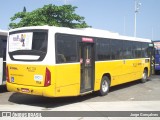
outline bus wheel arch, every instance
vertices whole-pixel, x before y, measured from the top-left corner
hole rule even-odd
[[[147,81],[148,77],[148,68],[146,66],[143,71],[142,76],[141,82],[144,83]]]
[[[104,74],[101,79],[100,86],[99,95],[102,96],[107,95],[108,94],[111,82],[111,78],[110,74],[106,73],[108,74]]]

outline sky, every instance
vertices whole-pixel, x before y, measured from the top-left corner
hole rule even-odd
[[[4,0],[0,5],[0,29],[4,30],[8,30],[8,26],[11,21],[10,19],[15,13],[20,12],[22,11],[24,6],[26,7],[28,13],[29,12],[30,12],[45,5],[52,4],[58,5],[70,4],[78,7],[75,12],[79,15],[85,17],[85,20],[87,24],[93,28],[105,30],[118,33],[122,35],[130,36],[134,36],[134,18],[135,0]],[[160,0],[138,0],[141,4],[139,11],[137,14],[137,18],[136,20],[137,22],[136,27],[137,25],[137,37],[146,38],[156,40],[160,40]]]

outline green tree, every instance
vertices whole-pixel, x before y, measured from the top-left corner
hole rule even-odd
[[[23,10],[23,12],[19,12],[17,13],[12,17],[11,18],[11,23],[9,25],[10,28],[15,28],[29,26],[50,25],[48,26],[70,27],[71,28],[84,28],[89,27],[84,20],[84,17],[80,16],[75,13],[75,10],[77,7],[70,5],[57,6],[50,4],[49,5],[45,5],[43,8],[39,8],[31,12],[27,12],[25,7]]]

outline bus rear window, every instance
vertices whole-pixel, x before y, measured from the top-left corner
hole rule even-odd
[[[35,32],[33,35],[32,49],[34,50],[38,50],[43,52],[47,52],[47,33],[43,32]]]
[[[43,60],[47,52],[48,36],[48,31],[46,30],[26,30],[28,31],[23,31],[11,32],[9,38],[9,47],[8,49],[10,57],[13,60],[31,61],[39,61]],[[37,56],[37,58],[36,60],[30,59],[28,60],[29,57],[31,58],[33,58],[29,56],[32,56]],[[25,56],[23,55],[27,56],[26,58],[22,58],[19,56]]]

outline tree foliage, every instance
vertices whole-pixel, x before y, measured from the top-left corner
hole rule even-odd
[[[15,28],[29,26],[50,25],[48,26],[70,27],[71,28],[82,28],[89,27],[84,20],[84,17],[80,16],[75,13],[75,10],[77,7],[70,5],[57,6],[50,4],[49,5],[45,5],[43,8],[39,8],[31,12],[27,12],[25,7],[23,11],[24,12],[20,12],[16,13],[12,18],[11,16],[11,23],[9,25],[10,28]]]

